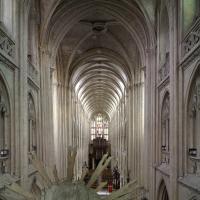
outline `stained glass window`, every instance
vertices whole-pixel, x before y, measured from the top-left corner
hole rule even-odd
[[[103,138],[107,140],[108,140],[108,127],[109,123],[108,120],[105,115],[104,115],[100,113],[98,113],[93,119],[91,122],[91,140],[92,140],[98,137]]]

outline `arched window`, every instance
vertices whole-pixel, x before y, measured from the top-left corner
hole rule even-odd
[[[10,146],[11,139],[10,137],[11,135],[10,130],[11,132],[10,125],[10,109],[9,98],[6,87],[3,80],[2,80],[0,76],[0,173],[6,173],[10,172]]]
[[[37,150],[37,144],[36,127],[36,115],[35,106],[33,98],[31,94],[29,94],[28,97],[28,150],[29,152],[33,152],[33,150],[36,154]]]
[[[192,158],[195,157],[199,157],[200,155],[200,108],[200,70],[198,70],[195,77],[194,77],[189,94],[189,99],[187,112],[188,114],[188,121],[187,119],[188,125],[188,135],[187,139],[188,143],[188,152],[189,156],[188,163],[188,172],[191,173],[195,173],[200,170],[200,166],[198,162],[195,161],[197,160]]]
[[[105,139],[108,140],[108,122],[109,124],[108,120],[105,115],[104,115],[100,113],[96,115],[91,122],[91,140],[96,139],[94,138],[100,137]]]
[[[162,159],[162,163],[167,163],[168,165],[169,161],[170,143],[169,140],[170,142],[170,97],[168,92],[167,92],[164,97],[163,104],[162,103],[161,118],[161,145]]]

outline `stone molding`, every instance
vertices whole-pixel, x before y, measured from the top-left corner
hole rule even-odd
[[[166,86],[169,84],[170,80],[170,79],[169,75],[165,77],[162,81],[158,83],[157,87],[159,90],[160,92],[164,87],[165,89],[165,85]]]

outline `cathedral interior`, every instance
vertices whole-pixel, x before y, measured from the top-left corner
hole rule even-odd
[[[69,150],[76,149],[76,156],[73,171],[74,175],[73,181],[80,180],[84,169],[88,168],[88,178],[95,171],[105,153],[113,158],[99,178],[109,183],[103,190],[112,186],[114,190],[121,188],[134,181],[144,189],[142,197],[138,195],[131,195],[126,200],[200,200],[200,0],[0,0],[0,200],[6,200],[2,194],[7,186],[16,183],[26,191],[43,190],[38,172],[29,156],[33,153],[44,165],[45,169],[52,169],[56,167],[58,179],[63,179],[68,176]],[[98,179],[92,187],[98,187]],[[88,200],[82,197],[81,200]]]

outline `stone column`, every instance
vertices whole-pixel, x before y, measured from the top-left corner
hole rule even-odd
[[[183,122],[188,116],[185,111],[184,113],[183,102],[183,98],[180,98],[179,101],[178,115],[179,121],[179,125],[178,136],[179,134],[178,142],[179,146],[178,144],[179,163],[178,161],[179,165],[178,167],[179,171],[178,176],[183,176],[184,174],[184,159],[183,159],[187,153],[188,152],[185,152],[183,147],[185,138],[184,129],[183,130],[184,125]],[[179,75],[177,76],[179,76],[178,95],[179,97],[183,97],[183,86],[184,88],[183,79],[183,74],[182,67],[183,66],[179,67],[179,72],[178,70]],[[186,159],[185,159],[186,161],[188,160]],[[186,131],[186,128],[185,129]]]
[[[178,68],[177,63],[178,46],[177,42],[178,40],[177,36],[178,32],[177,33],[178,21],[177,23],[178,15],[178,2],[176,1],[171,1],[170,6],[169,12],[170,28],[169,27],[170,33],[170,111],[171,109],[170,115],[170,119],[173,123],[170,123],[170,187],[170,191],[169,198],[172,200],[177,200],[178,198],[178,192],[177,194],[178,189],[177,185],[178,165],[178,156],[177,147],[179,146],[178,139]]]
[[[133,152],[132,150],[133,142],[133,122],[132,124],[133,116],[133,107],[132,105],[133,101],[132,94],[133,96],[132,91],[132,87],[130,87],[128,92],[127,107],[128,117],[127,115],[128,129],[127,146],[128,146],[127,153],[128,151],[127,156],[127,160],[128,170],[131,172],[129,173],[131,180],[134,178],[133,175],[133,163],[132,159],[133,160],[132,156]]]
[[[55,163],[54,151],[53,134],[53,123],[52,96],[50,73],[51,63],[51,54],[47,47],[41,47],[40,53],[41,55],[41,61],[40,65],[41,75],[41,126],[43,137],[43,160],[45,164],[49,167],[53,167]]]
[[[71,88],[68,88],[68,144],[67,142],[68,146],[71,146],[72,144],[72,126],[73,120],[72,113],[73,113],[72,111],[73,107],[72,102],[73,104],[72,99],[72,93]]]
[[[133,87],[134,109],[134,120],[133,124],[134,130],[133,134],[134,140],[134,144],[133,142],[134,148],[134,167],[135,173],[134,171],[135,176],[140,184],[143,184],[144,175],[143,174],[144,168],[143,170],[144,164],[144,153],[143,148],[145,148],[144,143],[144,132],[143,123],[144,125],[143,106],[143,82],[141,74],[142,72],[140,68],[138,68],[135,73],[134,83]]]
[[[28,50],[27,52],[28,34],[28,18],[30,2],[26,1],[20,1],[19,6],[19,36],[18,34],[19,40],[19,60],[20,72],[19,76],[20,76],[19,106],[19,124],[20,122],[19,129],[19,135],[20,139],[19,143],[20,147],[20,160],[19,164],[20,168],[21,184],[25,189],[27,187],[28,171],[28,108],[28,101],[27,96],[28,92],[27,75],[28,77],[27,66],[27,58]]]
[[[145,170],[144,174],[145,178],[145,185],[150,192],[149,195],[149,199],[156,199],[155,194],[155,184],[156,186],[155,177],[155,171],[156,153],[155,155],[156,149],[156,140],[155,142],[156,136],[156,94],[157,96],[156,89],[156,78],[155,51],[155,46],[151,46],[153,47],[149,47],[146,51],[146,57],[145,64],[146,62],[145,90],[145,114],[144,141],[145,151],[144,153],[146,162],[145,163]]]

